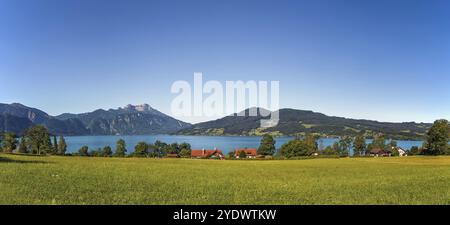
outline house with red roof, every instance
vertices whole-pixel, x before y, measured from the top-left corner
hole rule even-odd
[[[253,159],[257,157],[257,149],[251,148],[244,148],[242,149],[235,149],[235,150],[234,154],[235,158],[239,158],[241,153],[241,152],[245,152],[246,156],[246,158]]]
[[[205,149],[201,149],[203,150],[191,150],[191,158],[217,158],[224,159],[224,156],[221,150],[215,149],[211,150]]]

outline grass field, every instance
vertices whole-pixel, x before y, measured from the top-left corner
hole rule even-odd
[[[0,154],[0,204],[450,204],[450,157],[363,158],[294,160],[276,161],[229,161],[173,159],[51,157],[5,155]]]

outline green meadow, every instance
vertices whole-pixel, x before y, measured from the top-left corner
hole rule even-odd
[[[292,160],[203,160],[181,159],[63,157],[53,156],[25,156],[0,154],[0,204],[163,204],[308,204],[450,204],[450,157],[413,157],[320,159]]]

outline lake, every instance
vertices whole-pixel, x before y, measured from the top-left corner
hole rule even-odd
[[[134,136],[69,136],[65,137],[68,148],[68,152],[71,153],[77,152],[84,145],[88,146],[90,150],[101,148],[108,145],[115,149],[116,141],[120,139],[124,139],[127,145],[128,153],[132,152],[134,150],[134,146],[139,142],[144,141],[148,143],[153,143],[158,140],[168,143],[180,142],[186,142],[191,144],[192,149],[212,149],[216,148],[221,150],[225,153],[232,151],[236,148],[258,148],[260,143],[261,137],[250,136],[252,137],[244,136],[188,136],[166,135],[136,135]],[[422,146],[422,141],[416,141],[398,140],[398,146],[408,150],[413,146]],[[327,147],[325,146],[330,146],[338,139],[334,138],[321,138],[319,141],[320,146]],[[279,148],[285,143],[295,138],[293,137],[276,137],[276,147]],[[372,140],[367,140],[369,144]]]

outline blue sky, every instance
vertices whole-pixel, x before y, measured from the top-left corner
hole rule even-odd
[[[450,118],[450,2],[445,0],[400,0],[258,1],[115,1],[79,0],[75,1],[23,0],[0,0],[0,103],[18,102],[41,109],[53,115],[65,112],[85,112],[100,108],[114,108],[128,104],[148,103],[170,115],[170,102],[176,96],[170,93],[170,85],[177,80],[192,81],[194,72],[203,72],[205,80],[280,80],[281,107],[314,110],[330,115],[386,121],[407,121],[430,122],[439,118]],[[198,122],[199,118],[190,118],[188,122]]]

